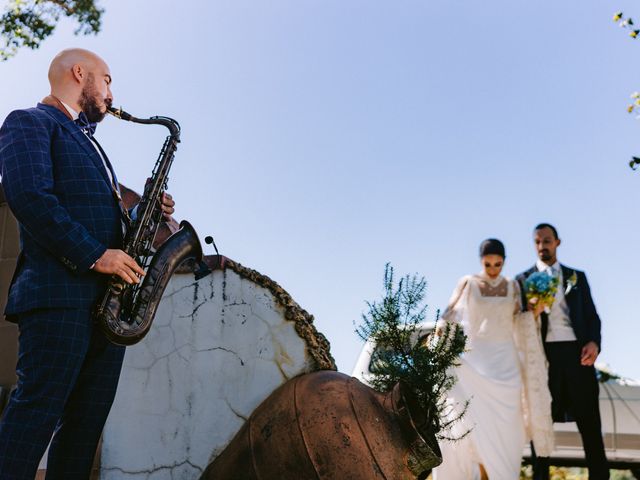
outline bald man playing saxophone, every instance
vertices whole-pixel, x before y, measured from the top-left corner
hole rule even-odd
[[[21,248],[5,311],[8,320],[16,322],[19,328],[18,384],[0,421],[0,480],[33,480],[40,460],[50,440],[46,479],[88,479],[99,438],[114,398],[125,348],[109,343],[93,322],[91,312],[98,298],[104,294],[109,277],[116,274],[129,283],[138,283],[144,272],[134,259],[121,250],[123,237],[130,220],[129,213],[122,204],[116,174],[106,154],[93,135],[96,124],[103,119],[112,101],[111,85],[112,79],[108,65],[97,54],[81,49],[68,49],[53,58],[49,71],[51,94],[34,108],[13,111],[0,128],[0,171],[7,201],[19,224]],[[162,206],[166,215],[173,213],[174,201],[165,193]]]

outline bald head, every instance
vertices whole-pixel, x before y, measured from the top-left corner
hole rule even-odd
[[[48,76],[51,87],[50,93],[77,111],[83,111],[89,116],[93,116],[93,121],[100,121],[104,116],[106,106],[110,106],[112,99],[112,95],[110,90],[111,76],[109,68],[105,61],[93,52],[84,49],[74,48],[61,51],[52,61],[49,68]]]

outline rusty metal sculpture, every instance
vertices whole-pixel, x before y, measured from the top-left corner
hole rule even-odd
[[[255,410],[229,445],[208,467],[202,475],[201,480],[263,480],[267,479],[290,480],[316,479],[321,480],[370,480],[374,479],[397,480],[424,478],[429,470],[442,462],[441,454],[434,436],[426,434],[422,415],[410,393],[399,383],[391,392],[384,394],[376,392],[356,379],[334,371],[320,371],[294,378],[276,390]]]

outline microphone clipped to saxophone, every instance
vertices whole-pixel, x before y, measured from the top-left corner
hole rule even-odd
[[[137,214],[126,234],[124,240],[123,251],[133,258],[147,273],[140,284],[129,284],[116,275],[111,276],[106,293],[96,307],[95,319],[107,338],[113,343],[128,346],[139,342],[149,331],[164,292],[173,273],[184,261],[191,260],[198,264],[202,264],[203,251],[196,232],[189,222],[181,221],[179,230],[169,237],[157,250],[153,250],[153,242],[163,219],[162,196],[167,187],[168,176],[180,139],[180,127],[178,122],[168,117],[156,116],[146,119],[139,119],[122,110],[109,107],[107,111],[117,118],[135,123],[164,125],[169,132],[137,208]]]

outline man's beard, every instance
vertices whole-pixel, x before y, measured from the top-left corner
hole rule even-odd
[[[87,83],[83,88],[78,103],[90,122],[97,123],[103,120],[106,114],[106,110],[102,112],[99,104],[97,98],[93,75],[90,74]],[[106,106],[110,106],[106,100],[105,102]]]
[[[552,257],[549,251],[548,250],[544,250],[539,253],[539,256],[542,261],[546,261],[551,260]]]

